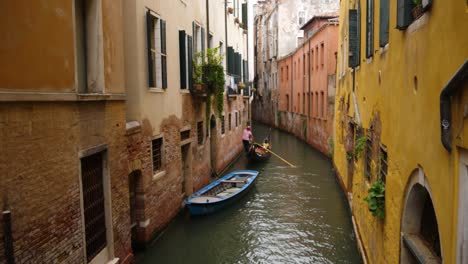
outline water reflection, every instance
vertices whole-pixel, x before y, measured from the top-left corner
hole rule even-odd
[[[252,169],[261,171],[255,187],[237,204],[213,215],[202,217],[190,217],[187,213],[179,215],[161,236],[147,251],[138,257],[138,263],[349,263],[361,263],[344,198],[333,176],[331,164],[324,156],[288,134],[273,130],[271,134],[271,143],[274,150],[298,167],[292,168],[273,157],[266,164],[249,164],[243,155],[228,171],[240,169]],[[254,133],[258,140],[269,132],[267,127],[255,124]]]

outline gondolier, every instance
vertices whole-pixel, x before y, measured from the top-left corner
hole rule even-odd
[[[253,143],[253,136],[251,130],[250,123],[247,123],[247,127],[244,129],[242,139],[244,147],[244,150],[247,152],[249,152],[251,144],[252,141]]]

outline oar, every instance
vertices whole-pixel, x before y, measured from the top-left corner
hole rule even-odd
[[[265,148],[259,144],[255,142],[254,145],[256,145],[267,151],[271,153],[284,162],[290,166],[294,168],[295,166],[296,168],[296,166],[292,164],[277,154],[270,150]]]

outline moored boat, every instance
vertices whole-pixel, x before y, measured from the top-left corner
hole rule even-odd
[[[259,173],[258,171],[248,170],[238,170],[230,173],[206,186],[186,199],[185,202],[189,210],[192,215],[203,215],[213,213],[233,203],[241,198],[253,185]]]

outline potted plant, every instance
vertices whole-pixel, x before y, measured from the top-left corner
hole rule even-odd
[[[243,32],[244,34],[248,34],[248,30],[246,29],[244,29]]]
[[[234,12],[234,11],[233,7],[228,7],[228,12],[229,14],[233,14]]]
[[[239,89],[243,89],[247,86],[242,82],[241,82],[237,85]]]
[[[237,16],[234,20],[235,23],[240,24],[240,21],[238,17]]]
[[[415,20],[420,17],[422,16],[423,12],[422,4],[422,0],[412,0],[415,6],[414,7],[412,10],[412,14],[414,19]]]
[[[240,22],[239,25],[239,27],[243,28],[244,27],[244,23]]]

